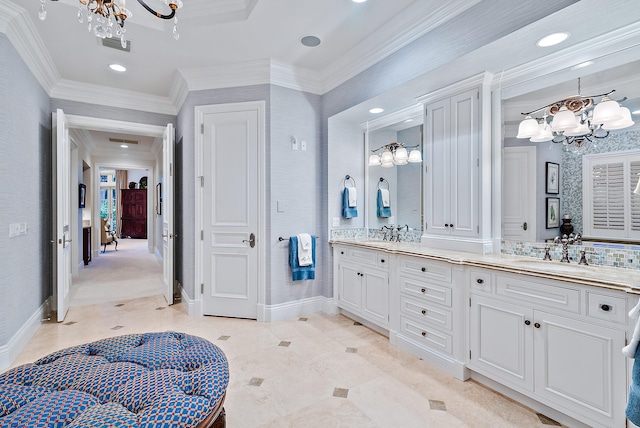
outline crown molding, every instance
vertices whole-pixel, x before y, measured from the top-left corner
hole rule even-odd
[[[270,60],[257,60],[231,64],[226,64],[195,69],[180,69],[179,71],[187,83],[188,91],[194,91],[228,88],[233,87],[266,84],[270,83]]]
[[[172,115],[177,115],[176,108],[169,98],[163,97],[137,92],[67,80],[60,80],[50,93],[50,97],[61,99],[85,103],[90,102],[106,106]]]
[[[188,85],[186,80],[180,72],[179,70],[176,70],[174,77],[169,88],[169,98],[175,107],[176,111],[180,111],[188,95],[189,91]]]
[[[270,63],[270,83],[276,85],[300,91],[312,93],[318,95],[323,95],[321,79],[318,72],[312,70],[294,67],[272,60]]]
[[[442,2],[439,8],[433,9],[431,2],[418,1],[394,17],[383,27],[378,29],[368,37],[321,71],[323,86],[322,93],[326,93],[359,74],[415,40],[480,2],[480,0],[452,0],[447,2]],[[406,24],[414,21],[413,25]]]
[[[59,79],[60,75],[42,40],[38,35],[37,30],[34,26],[25,9],[14,4],[6,0],[0,0],[0,32],[4,33],[34,76],[46,92],[49,93]]]
[[[489,72],[481,73],[432,92],[423,95],[415,98],[419,103],[426,104],[452,95],[453,94],[469,90],[482,85],[489,86],[493,78],[493,74]]]
[[[423,110],[424,108],[422,104],[417,104],[397,111],[379,118],[366,122],[361,123],[360,125],[363,130],[374,131],[403,121],[423,114]]]

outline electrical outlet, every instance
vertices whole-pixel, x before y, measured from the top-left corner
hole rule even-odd
[[[307,149],[307,142],[303,140],[301,141],[300,142],[300,150],[302,151],[306,151]]]
[[[28,231],[28,227],[26,222],[22,222],[24,223],[20,223],[20,234],[25,235],[26,235]]]
[[[298,149],[298,140],[294,137],[292,137],[291,142],[291,149],[297,151]]]
[[[340,217],[333,217],[332,220],[332,227],[340,227]]]

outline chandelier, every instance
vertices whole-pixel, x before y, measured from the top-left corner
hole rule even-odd
[[[578,79],[578,94],[552,103],[526,113],[520,113],[526,117],[519,125],[517,138],[527,138],[532,142],[545,142],[550,141],[563,144],[565,151],[569,151],[572,144],[577,152],[588,143],[608,136],[610,131],[623,129],[634,125],[629,108],[621,107],[619,103],[625,101],[626,97],[618,101],[613,100],[610,96],[615,90],[603,94],[587,96],[582,96],[580,90],[580,79]],[[543,118],[536,118],[531,115],[535,113],[543,114]],[[594,99],[602,97],[600,102],[596,104]],[[546,120],[549,116],[553,117],[550,121]]]
[[[126,49],[127,43],[125,36],[126,29],[124,27],[126,19],[132,17],[132,13],[126,8],[126,0],[109,0],[79,0],[79,9],[77,13],[78,22],[82,24],[86,21],[89,32],[93,31],[94,35],[103,39],[113,37],[113,27],[116,27],[115,35],[120,37],[122,47]],[[166,5],[170,8],[170,13],[166,15],[155,11],[142,0],[137,0],[147,11],[159,18],[164,19],[174,19],[173,35],[175,40],[179,40],[179,34],[177,28],[177,23],[176,10],[183,6],[182,0],[163,0]],[[39,17],[40,20],[45,20],[47,13],[45,6],[46,0],[40,0]],[[94,18],[93,14],[97,16],[94,23]]]
[[[388,168],[398,165],[405,165],[408,163],[418,163],[422,162],[422,157],[420,152],[418,149],[419,145],[407,147],[412,150],[408,153],[407,148],[403,143],[397,142],[393,142],[391,143],[370,151],[373,151],[369,158],[368,166],[380,166]]]

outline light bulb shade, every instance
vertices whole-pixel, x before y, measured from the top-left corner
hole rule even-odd
[[[406,165],[408,163],[408,159],[401,160],[397,160],[397,159],[393,161],[394,165]]]
[[[633,191],[634,194],[639,194],[640,196],[640,176],[637,183],[637,184],[634,190]]]
[[[538,134],[530,138],[531,143],[532,142],[544,142],[551,141],[554,137],[551,131],[551,129],[546,122],[543,121],[539,126],[539,130]]]
[[[390,150],[386,150],[382,153],[381,158],[381,162],[383,165],[384,167],[384,164],[389,164],[393,165],[393,155]]]
[[[631,126],[635,123],[632,119],[630,110],[625,107],[619,107],[622,114],[622,119],[617,121],[607,123],[602,126],[605,130],[617,130],[626,128]]]
[[[618,103],[607,96],[605,96],[600,103],[596,105],[593,111],[592,123],[597,125],[602,124],[606,124],[608,125],[612,122],[622,120],[622,114],[621,109]]]
[[[567,109],[566,106],[562,106],[558,112],[555,115],[551,123],[552,130],[560,132],[575,128],[577,127],[578,123],[577,123],[575,114]]]
[[[579,123],[578,126],[572,129],[566,130],[564,133],[565,136],[582,136],[587,135],[591,133],[591,130],[586,122],[584,123]]]
[[[395,160],[397,165],[399,161],[400,162],[407,161],[408,159],[408,154],[406,148],[402,147],[400,147],[396,149],[395,154]]]
[[[396,165],[392,162],[394,161],[388,162],[384,162],[384,160],[381,164],[382,167],[385,168],[390,168],[395,166]]]
[[[409,157],[408,162],[413,163],[418,163],[422,162],[422,158],[420,150],[414,149],[409,153]]]
[[[374,153],[375,154],[370,155],[368,165],[371,166],[377,166],[381,165],[381,163],[380,156]]]
[[[534,136],[538,134],[539,130],[538,124],[537,120],[528,115],[519,125],[518,133],[516,138],[529,138]]]

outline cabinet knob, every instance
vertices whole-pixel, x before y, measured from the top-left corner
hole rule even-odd
[[[484,280],[482,279],[478,279],[476,280],[477,284],[483,284],[484,282]]]
[[[426,314],[426,310],[423,309],[421,312],[424,316]]]
[[[344,255],[344,251],[341,251],[340,254],[343,255]]]
[[[425,293],[426,291],[425,287],[424,289],[423,287],[421,290],[422,293]]]
[[[610,306],[606,304],[602,304],[600,307],[602,311],[608,312],[611,308]]]
[[[426,337],[426,332],[422,331],[424,332],[421,333],[423,337]]]
[[[421,270],[422,272],[426,272],[426,268],[424,267],[422,267]]]
[[[534,326],[534,327],[538,329],[542,326],[538,323],[535,323]]]
[[[450,227],[453,228],[454,226],[454,224],[450,224]]]
[[[381,259],[381,261],[380,259],[381,263],[385,263],[385,259]]]
[[[443,226],[448,227],[449,227],[449,224],[446,224]]]
[[[531,321],[529,320],[525,320],[525,325],[529,326],[531,323]]]

